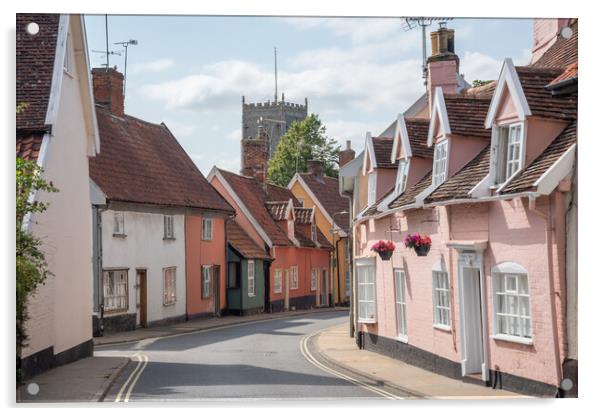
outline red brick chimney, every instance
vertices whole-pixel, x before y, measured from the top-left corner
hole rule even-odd
[[[346,148],[343,150],[339,151],[339,168],[343,167],[346,164],[355,158],[355,152],[351,147],[351,141],[347,139],[346,144]]]
[[[441,87],[444,93],[456,93],[458,88],[459,59],[454,50],[454,30],[448,28],[443,25],[436,31],[430,33],[431,38],[432,54],[427,60],[427,66],[428,74],[427,81],[429,112],[432,108],[433,97],[436,87]]]
[[[307,162],[307,167],[308,173],[311,173],[313,177],[319,180],[323,180],[324,172],[324,165],[323,161],[319,160],[310,160],[308,161]]]
[[[260,183],[265,183],[267,179],[267,174],[269,154],[269,138],[264,128],[260,125],[258,128],[257,137],[255,138],[250,137],[241,140],[241,160],[242,162],[241,175],[255,177]]]
[[[123,117],[124,113],[123,77],[123,75],[114,68],[92,68],[93,82],[93,87],[95,102],[100,105],[108,109],[114,115],[121,117]]]

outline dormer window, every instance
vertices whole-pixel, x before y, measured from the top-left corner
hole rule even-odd
[[[435,145],[433,165],[433,172],[432,176],[433,180],[433,185],[438,185],[442,183],[446,180],[447,176],[448,154],[448,140],[443,140]]]
[[[402,159],[399,163],[397,174],[395,189],[397,194],[400,194],[404,192],[406,185],[409,166],[409,161]]]
[[[523,127],[522,123],[518,123],[510,125],[498,127],[497,165],[496,179],[496,183],[502,183],[506,181],[522,167],[523,141]]]
[[[367,201],[368,206],[370,206],[374,204],[376,200],[376,191],[377,179],[376,172],[371,172],[368,176],[368,203]]]

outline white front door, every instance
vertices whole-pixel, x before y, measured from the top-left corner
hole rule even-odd
[[[481,293],[480,272],[479,268],[469,267],[460,267],[460,283],[462,315],[463,354],[462,365],[462,375],[477,374],[481,374],[485,377],[484,353],[483,342],[483,317]]]

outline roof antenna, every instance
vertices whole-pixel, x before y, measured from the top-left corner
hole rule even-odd
[[[274,48],[274,67],[275,85],[275,89],[274,100],[277,104],[278,87],[277,86],[277,50],[275,46]]]
[[[106,67],[107,73],[109,70],[110,65],[109,62],[109,51],[108,32],[108,16],[109,15],[105,14],[105,27],[106,47],[106,59],[107,57]]]

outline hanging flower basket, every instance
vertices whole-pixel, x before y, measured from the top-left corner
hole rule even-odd
[[[405,247],[409,248],[413,248],[415,252],[419,256],[426,256],[430,250],[432,242],[430,236],[426,235],[421,236],[421,235],[417,233],[415,234],[409,234],[405,236],[404,243]]]
[[[372,245],[371,250],[377,252],[382,260],[385,261],[390,260],[391,257],[395,248],[395,244],[391,241],[380,240]]]

